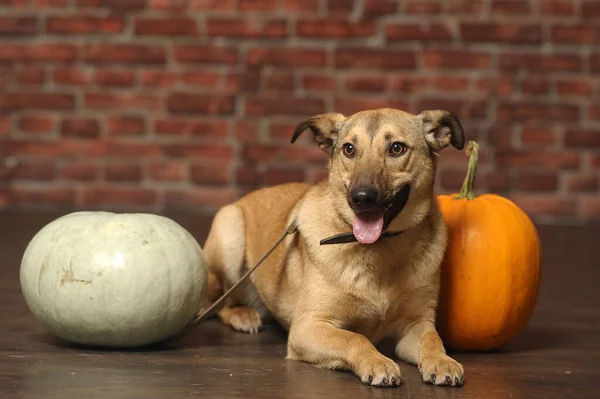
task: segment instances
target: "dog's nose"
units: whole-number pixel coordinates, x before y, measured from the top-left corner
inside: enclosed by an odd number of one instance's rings
[[[356,188],[351,191],[351,200],[355,206],[363,207],[375,205],[377,202],[378,197],[378,193],[375,188],[365,187],[360,188]]]

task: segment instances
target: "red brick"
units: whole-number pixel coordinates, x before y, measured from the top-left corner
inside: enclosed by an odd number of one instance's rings
[[[312,91],[331,91],[335,90],[336,85],[336,81],[335,77],[329,75],[316,73],[307,73],[303,78],[303,86],[305,90]]]
[[[256,20],[252,19],[210,18],[206,21],[207,27],[207,32],[209,36],[233,37],[250,38],[279,38],[287,36],[286,20],[282,19],[274,19],[276,20],[262,19]]]
[[[129,0],[125,1],[121,0],[77,0],[77,6],[81,8],[88,8],[86,7],[96,8],[100,7],[105,8],[109,8],[115,11],[131,11],[144,9],[146,6],[146,0]]]
[[[491,58],[489,53],[477,52],[461,50],[422,50],[422,59],[425,66],[429,68],[453,69],[464,68],[482,68],[480,69],[490,68]]]
[[[574,200],[540,194],[513,194],[510,198],[515,204],[532,217],[541,216],[563,216],[572,215],[575,210],[575,202]]]
[[[592,54],[590,57],[590,68],[592,72],[600,72],[600,53],[595,53],[597,54]]]
[[[248,96],[245,100],[245,109],[247,115],[256,116],[264,116],[276,114],[281,115],[313,115],[325,112],[325,104],[323,99],[311,98],[300,99],[287,96]]]
[[[193,86],[206,87],[217,88],[221,81],[221,74],[214,72],[185,72],[181,74],[181,81],[187,86]]]
[[[405,6],[404,9],[406,13],[411,14],[439,14],[441,11],[441,5],[439,0],[408,0],[404,2]]]
[[[69,0],[35,0],[35,6],[42,8],[64,7],[68,6],[71,1]]]
[[[97,120],[88,118],[77,117],[75,118],[69,118],[62,121],[60,129],[63,137],[73,137],[71,136],[86,138],[94,138],[99,136],[100,132],[100,128],[99,124]]]
[[[282,9],[286,11],[299,12],[317,12],[319,8],[319,0],[282,0]]]
[[[596,192],[600,187],[599,183],[599,179],[597,175],[589,174],[570,174],[565,177],[565,187],[569,193],[578,192]]]
[[[144,17],[135,19],[135,24],[134,31],[136,35],[145,36],[197,36],[199,32],[198,24],[194,19],[183,17],[157,18]]]
[[[158,93],[150,94],[144,94],[132,92],[125,92],[119,93],[115,92],[111,93],[97,93],[92,92],[88,93],[85,93],[84,98],[85,107],[89,109],[103,109],[105,110],[114,109],[122,111],[126,109],[131,110],[136,110],[141,109],[153,111],[159,110],[161,106],[161,102]]]
[[[249,143],[242,149],[242,159],[246,161],[255,162],[268,162],[268,163],[280,161],[287,164],[292,163],[305,165],[312,163],[321,164],[327,159],[327,155],[315,145],[310,147],[292,146],[288,144],[281,146],[269,146]]]
[[[59,187],[52,183],[50,183],[44,187],[40,187],[37,185],[34,187],[12,183],[11,188],[10,195],[12,202],[20,204],[51,205],[73,205],[75,197],[73,189],[68,187]]]
[[[120,207],[129,206],[149,206],[156,203],[156,192],[151,189],[136,187],[108,186],[93,187],[84,185],[82,193],[80,206],[90,207],[107,206],[116,206]]]
[[[321,19],[299,20],[296,26],[296,34],[300,37],[335,38],[368,37],[375,34],[375,26],[374,21],[357,21]]]
[[[588,118],[598,120],[600,120],[600,105],[590,105],[588,109]]]
[[[574,54],[555,54],[523,53],[503,53],[499,55],[499,65],[500,69],[511,70],[523,69],[538,73],[542,71],[579,71],[581,68],[581,60],[579,56]]]
[[[600,149],[600,130],[585,130],[573,130],[565,132],[565,143],[567,147],[583,148],[587,149],[592,148]]]
[[[8,136],[10,134],[11,126],[11,118],[8,116],[4,116],[0,115],[0,138],[4,136]]]
[[[91,140],[83,140],[76,138],[66,138],[59,141],[5,140],[0,148],[0,155],[22,155],[64,157],[103,157],[108,158],[115,157],[136,156],[141,157],[145,156],[150,157],[164,155],[163,148],[157,144],[152,142],[129,142],[113,141]]]
[[[23,180],[50,181],[55,178],[55,167],[53,161],[19,161],[12,173],[13,178]]]
[[[228,93],[237,95],[240,91],[249,91],[254,92],[258,90],[260,86],[261,76],[260,71],[252,70],[237,73],[233,73],[227,76],[226,85],[227,94]]]
[[[107,181],[114,182],[133,182],[140,181],[142,177],[142,171],[140,166],[136,164],[108,164],[105,169],[105,177]]]
[[[282,141],[288,144],[292,136],[298,121],[292,123],[272,122],[269,127],[269,139],[276,141]],[[300,137],[309,138],[306,142],[313,146],[314,142],[308,135]],[[297,145],[300,144],[300,140],[293,144]]]
[[[265,74],[265,85],[266,91],[277,92],[293,91],[295,86],[295,82],[294,75],[293,71],[287,70],[272,70]]]
[[[19,121],[19,128],[22,132],[29,133],[49,133],[53,131],[55,127],[55,122],[54,118],[48,117],[31,115],[31,116],[26,115],[21,117]]]
[[[64,180],[71,181],[94,181],[99,179],[101,168],[97,165],[92,163],[88,163],[84,161],[71,161],[61,167],[60,172],[60,178]]]
[[[240,11],[264,11],[275,10],[277,7],[277,0],[238,0],[239,4],[238,5]]]
[[[133,86],[135,79],[135,70],[97,70],[95,77],[95,82],[97,85],[104,86],[129,87]]]
[[[398,8],[398,2],[394,0],[363,0],[363,13],[366,17],[379,16],[379,15],[383,16],[396,13]]]
[[[543,75],[529,75],[523,77],[521,84],[521,90],[523,94],[537,95],[544,94],[548,94],[550,85],[547,78]]]
[[[600,220],[600,199],[597,197],[584,197],[581,201],[579,211],[579,213],[583,218],[591,220]]]
[[[339,68],[370,68],[393,69],[416,69],[416,55],[414,51],[410,50],[387,50],[368,48],[338,48],[335,53],[335,65]]]
[[[186,9],[188,0],[150,0],[149,4],[150,8],[158,10],[175,11],[181,11]]]
[[[62,68],[58,69],[55,69],[53,75],[53,80],[55,84],[66,85],[86,85],[89,81],[89,75],[87,71],[83,69],[67,68]]]
[[[3,43],[0,55],[0,63],[5,62],[51,62],[70,63],[76,60],[78,49],[76,45],[69,44],[39,43],[25,43],[17,44]]]
[[[264,178],[264,184],[268,185],[272,185],[283,184],[291,182],[303,182],[305,179],[305,172],[303,168],[270,168],[266,170]]]
[[[586,78],[559,78],[556,82],[556,90],[559,95],[567,95],[585,97],[589,96],[593,93],[593,88],[592,81]]]
[[[251,165],[243,165],[235,169],[235,181],[238,185],[242,185],[259,186],[264,179],[263,173],[259,171]]]
[[[482,171],[478,171],[474,189],[475,189],[475,192],[484,192],[488,190],[496,191],[497,190],[508,190],[512,185],[510,175],[505,171],[496,171],[490,172]],[[440,186],[445,189],[457,193],[460,191],[465,177],[465,168],[459,169],[442,169],[440,173]]]
[[[453,15],[480,15],[484,13],[486,2],[485,0],[446,0],[445,2],[448,8],[448,12]]]
[[[0,16],[0,36],[23,36],[34,35],[37,30],[37,22],[35,16]]]
[[[407,110],[409,106],[408,102],[404,100],[392,99],[387,100],[380,98],[367,98],[363,97],[359,98],[353,98],[346,97],[344,98],[334,98],[334,109],[338,112],[348,115],[367,109],[386,108],[394,108],[403,110]]]
[[[146,172],[149,178],[156,181],[181,181],[185,179],[186,173],[185,174],[186,169],[184,163],[180,161],[167,160],[165,161],[156,161],[149,164]]]
[[[180,75],[179,73],[164,71],[157,71],[152,70],[148,71],[140,71],[140,82],[142,86],[159,87],[166,88],[171,87],[179,83],[180,79]]]
[[[223,185],[228,183],[229,179],[228,162],[218,162],[216,163],[205,163],[192,165],[190,169],[190,181],[199,185]]]
[[[421,76],[403,75],[391,75],[390,80],[390,87],[393,92],[404,93],[413,93],[425,90],[428,85],[427,79]]]
[[[236,196],[234,191],[226,187],[212,187],[199,187],[191,189],[181,190],[169,190],[166,192],[165,201],[167,208],[181,208],[185,209],[190,208],[197,210],[199,208],[216,209],[234,201]]]
[[[524,127],[521,133],[521,142],[526,145],[538,146],[543,145],[555,145],[558,141],[557,134],[554,130],[545,128],[529,127]]]
[[[588,44],[594,44],[600,42],[600,27],[596,25],[587,26],[585,25],[575,25],[569,26],[563,25],[561,26],[554,26],[551,28],[550,35],[551,41],[558,43]]]
[[[559,120],[578,121],[580,112],[578,105],[566,104],[543,104],[520,101],[522,102],[514,102],[510,103],[502,102],[498,105],[497,112],[497,118],[501,121],[521,121],[538,120],[542,121],[555,120]]]
[[[516,167],[539,167],[555,169],[575,169],[579,168],[581,161],[580,153],[576,152],[563,151],[559,152],[555,151],[550,151],[533,150],[529,151],[505,151],[495,154],[496,163],[501,167],[511,166]]]
[[[386,38],[390,41],[407,41],[411,40],[422,41],[447,41],[452,40],[452,34],[448,26],[448,25],[440,23],[429,23],[425,24],[421,23],[390,23],[385,26]]]
[[[582,0],[581,9],[581,16],[585,19],[589,19],[593,21],[600,17],[600,3],[595,0]]]
[[[174,144],[165,144],[163,147],[164,154],[170,157],[186,158],[190,158],[208,160],[230,160],[233,154],[233,148],[227,145],[218,145],[179,143]]]
[[[248,65],[253,66],[271,65],[278,66],[291,66],[295,67],[310,66],[325,66],[326,60],[326,55],[324,50],[320,49],[292,48],[254,48],[248,51],[246,61]]]
[[[527,0],[493,0],[492,5],[492,15],[526,15],[530,14],[532,10]]]
[[[472,42],[507,42],[512,44],[525,43],[540,43],[542,34],[540,25],[523,24],[497,23],[462,23],[460,29],[460,35],[463,41]]]
[[[8,92],[0,96],[0,111],[11,111],[31,109],[64,110],[70,110],[74,108],[74,99],[73,95],[59,92],[48,93],[44,92]]]
[[[348,17],[353,11],[355,7],[355,0],[327,0],[327,6],[328,16],[337,18],[342,17]]]
[[[589,164],[592,169],[600,169],[600,154],[597,155],[592,153],[591,155],[590,153]]]
[[[45,70],[41,68],[33,67],[22,67],[17,74],[17,80],[20,84],[25,85],[42,85],[45,81]]]
[[[546,0],[539,2],[540,10],[540,14],[548,16],[558,16],[562,17],[565,16],[572,16],[575,12],[575,4],[574,0]]]
[[[207,45],[177,45],[174,49],[175,60],[180,63],[203,64],[236,64],[238,59],[237,53],[237,49],[233,47],[209,46]]]
[[[552,192],[557,190],[558,185],[557,172],[541,172],[523,171],[519,171],[517,177],[515,186],[518,190],[525,191],[534,191],[539,192],[544,191],[548,191]]]
[[[146,132],[145,122],[144,118],[136,116],[132,116],[122,115],[123,116],[109,117],[108,120],[108,134],[112,136],[123,136],[130,135],[137,136],[144,135]]]
[[[218,137],[223,138],[228,136],[228,126],[225,121],[217,120],[207,120],[177,119],[170,118],[168,119],[159,119],[154,122],[154,132],[161,135],[180,136]]]
[[[235,0],[190,0],[190,7],[192,10],[213,11],[231,11],[235,10]]]
[[[351,76],[346,78],[346,89],[352,91],[375,92],[379,92],[383,90],[385,86],[386,80],[384,76]]]
[[[46,25],[46,32],[53,34],[113,34],[120,33],[124,30],[125,23],[123,18],[114,16],[100,17],[92,16],[79,15],[75,16],[51,16],[47,18]]]
[[[327,170],[320,169],[322,168],[317,169],[312,168],[307,171],[306,175],[306,180],[307,182],[315,184],[320,182],[326,180],[328,176]]]
[[[91,63],[127,63],[150,64],[164,64],[166,61],[166,55],[164,47],[157,45],[127,44],[118,43],[111,44],[89,44],[85,46],[85,61]]]
[[[234,134],[235,138],[241,141],[246,142],[252,141],[251,142],[257,141],[259,136],[259,124],[255,122],[242,121],[238,121],[233,125]]]
[[[515,89],[514,85],[513,76],[504,75],[482,78],[478,81],[477,86],[479,90],[485,93],[492,95],[500,95],[504,96],[513,93]]]
[[[214,114],[230,114],[234,112],[235,100],[233,97],[225,96],[220,96],[204,95],[184,93],[171,93],[167,98],[166,103],[167,109],[172,113],[191,113]]]
[[[463,92],[469,89],[470,79],[466,77],[456,76],[435,76],[431,78],[431,86],[435,89],[444,92]]]

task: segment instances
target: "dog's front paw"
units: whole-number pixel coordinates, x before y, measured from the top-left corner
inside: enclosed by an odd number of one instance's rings
[[[356,373],[363,383],[368,385],[382,387],[396,387],[401,385],[402,381],[401,371],[399,365],[392,360],[382,355],[374,358],[362,360],[356,370]]]
[[[223,322],[238,331],[254,334],[258,333],[262,323],[259,313],[254,308],[246,306],[240,306],[238,307],[227,307],[222,309],[219,314],[220,317]]]
[[[444,354],[438,354],[440,355],[426,357],[418,364],[418,368],[422,375],[423,381],[430,384],[452,386],[463,386],[465,379],[464,370],[462,365],[450,357]]]

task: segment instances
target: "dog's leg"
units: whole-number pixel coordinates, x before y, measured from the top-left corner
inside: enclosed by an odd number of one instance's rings
[[[211,303],[218,299],[222,293],[238,281],[245,271],[245,229],[242,211],[236,205],[229,205],[224,207],[216,214],[204,246],[204,250],[209,272],[208,299]],[[258,295],[253,287],[248,281],[238,287],[226,301],[217,314],[220,320],[225,324],[239,331],[257,333],[262,323],[260,314],[254,306],[259,305]]]
[[[412,364],[417,364],[420,371],[425,382],[437,385],[462,386],[465,379],[463,366],[455,360],[447,355],[443,343],[436,330],[434,323],[430,320],[421,320],[410,325],[403,329],[403,334],[396,347],[396,355],[401,359]]]
[[[321,321],[302,321],[297,324],[292,324],[288,340],[288,352],[287,359],[303,361],[323,368],[351,370],[363,383],[376,386],[400,386],[402,380],[400,368],[396,362],[379,353],[373,344],[364,336],[350,331],[338,328],[327,322]]]

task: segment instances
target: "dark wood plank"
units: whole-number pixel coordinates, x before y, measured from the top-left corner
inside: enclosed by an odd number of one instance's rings
[[[405,381],[401,388],[385,389],[367,387],[349,373],[317,369],[311,365],[285,360],[286,334],[275,324],[254,336],[234,332],[211,319],[188,336],[177,342],[140,350],[118,351],[78,347],[62,342],[47,334],[35,323],[21,296],[18,277],[21,256],[29,240],[45,224],[60,215],[55,213],[0,212],[0,398],[20,397],[151,398],[200,397],[205,398],[309,398],[317,397],[354,398],[416,398],[600,398],[600,392],[600,263],[597,252],[600,236],[600,226],[539,227],[543,248],[543,275],[539,300],[532,320],[520,336],[501,351],[486,354],[456,353],[452,354],[465,366],[467,381],[463,388],[432,387],[421,382],[419,374],[414,367],[400,362]],[[191,231],[202,244],[211,218],[186,214],[166,214]],[[393,342],[386,341],[380,348],[389,357],[393,352]]]

